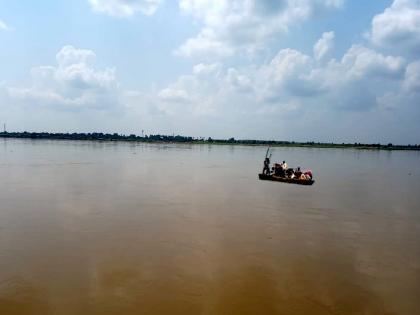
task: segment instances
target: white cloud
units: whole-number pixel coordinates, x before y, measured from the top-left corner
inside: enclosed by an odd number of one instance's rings
[[[341,7],[344,1],[336,0],[286,0],[280,1],[262,0],[179,0],[179,6],[181,11],[202,22],[203,27],[197,36],[187,40],[176,52],[189,57],[194,55],[203,56],[208,55],[218,57],[230,56],[239,50],[252,53],[260,49],[275,35],[287,31],[290,26],[303,21],[314,15],[319,10]]]
[[[180,103],[189,101],[189,96],[187,92],[185,90],[173,88],[166,88],[162,90],[161,90],[159,94],[159,98],[164,101],[169,102],[175,102]]]
[[[324,66],[318,66],[311,70],[309,78],[312,84],[318,86],[326,98],[325,101],[332,106],[354,110],[364,110],[373,108],[377,106],[377,99],[389,91],[398,90],[404,75],[405,65],[405,61],[401,57],[391,56],[385,56],[373,50],[360,45],[352,45],[339,61],[332,59]]]
[[[334,39],[335,35],[333,31],[329,31],[331,32],[326,32],[322,34],[322,36],[314,46],[313,51],[314,49],[314,53],[315,59],[320,60],[326,56],[332,49],[334,44]]]
[[[372,25],[371,38],[374,43],[381,46],[386,46],[397,49],[420,52],[420,1],[416,0],[394,0],[391,6],[382,13],[375,16],[372,21]]]
[[[272,59],[268,65],[260,67],[259,72],[262,77],[258,81],[267,83],[270,91],[276,95],[288,93],[297,97],[309,96],[314,94],[323,93],[329,90],[333,90],[338,87],[345,86],[357,81],[364,81],[368,85],[374,81],[379,80],[383,82],[402,79],[405,69],[405,62],[403,58],[392,56],[385,56],[373,50],[360,45],[352,45],[339,61],[332,59],[324,64],[320,64],[316,62],[316,55],[312,57],[294,49],[283,49]]]
[[[226,76],[226,80],[230,87],[239,92],[244,92],[248,93],[253,91],[253,86],[251,78],[246,74],[239,72],[237,69],[233,68],[228,68]]]
[[[271,72],[271,76],[274,81],[284,81],[293,76],[298,76],[306,71],[311,65],[311,58],[308,56],[296,50],[287,48],[288,49],[282,49],[271,61],[267,70]]]
[[[213,30],[209,28],[205,28],[196,36],[198,37],[188,39],[182,46],[175,50],[175,54],[184,56],[189,57],[193,56],[208,57],[206,56],[215,57],[226,57],[231,56],[234,52],[233,48],[224,44],[224,43],[217,38],[217,36]]]
[[[256,89],[261,92],[259,98],[271,102],[279,102],[291,97],[305,97],[317,94],[322,90],[322,81],[316,81],[311,79],[311,72],[315,69],[315,65],[314,61],[311,57],[293,49],[282,49],[271,61],[269,64],[260,68],[258,82],[265,82],[262,87]]]
[[[243,95],[244,90],[250,88],[250,82],[246,75],[240,73],[232,68],[227,70],[223,69],[221,65],[217,64],[198,64],[193,67],[191,74],[181,76],[166,88],[162,89],[158,94],[158,98],[163,103],[158,107],[171,115],[190,117],[194,117],[223,115],[224,112],[231,111],[227,105],[233,98],[235,102],[242,98],[235,93],[240,91]]]
[[[147,15],[153,15],[156,11],[162,2],[162,0],[88,0],[91,6],[95,11],[117,17],[127,17],[132,16],[138,12]]]
[[[8,31],[13,29],[2,20],[0,18],[0,31]]]
[[[89,62],[93,61],[96,57],[95,53],[93,51],[84,49],[76,49],[72,46],[71,45],[67,45],[67,46],[62,47],[62,49],[57,53],[56,58],[59,65],[64,66],[65,66],[77,63],[81,63],[86,64]]]
[[[382,79],[389,77],[398,77],[402,75],[404,68],[404,61],[402,57],[385,56],[373,50],[360,45],[354,45],[346,52],[341,61],[341,65],[346,71],[345,75],[349,78],[372,78],[376,77]]]
[[[93,51],[82,49],[78,49],[72,46],[65,46],[56,54],[57,66],[41,66],[31,69],[33,83],[31,87],[8,87],[9,96],[13,99],[20,101],[26,104],[64,108],[103,108],[118,105],[118,83],[115,74],[115,70],[111,68],[103,70],[97,70],[93,65],[96,56]]]
[[[406,90],[411,92],[420,93],[420,61],[415,61],[417,62],[410,63],[407,67],[405,75],[404,86]]]
[[[379,103],[383,106],[385,102],[392,99],[383,96],[390,92],[399,93],[406,72],[406,86],[412,89],[417,86],[417,65],[412,65],[406,70],[406,63],[403,58],[396,56],[387,56],[361,45],[352,45],[340,60],[331,59],[323,63],[319,63],[316,56],[310,56],[293,49],[282,49],[266,64],[259,66],[255,65],[236,68],[230,67],[223,69],[220,64],[199,64],[193,67],[192,74],[182,76],[173,84],[161,92],[160,96],[169,96],[185,100],[184,93],[189,96],[188,103],[184,102],[183,107],[176,109],[202,115],[227,113],[234,110],[247,115],[269,113],[278,115],[294,113],[302,113],[318,106],[329,108],[340,108],[357,111],[378,107]]]
[[[221,64],[219,63],[212,63],[210,64],[200,63],[196,65],[194,65],[193,70],[193,74],[200,75],[206,75],[217,74],[220,72],[221,68]]]

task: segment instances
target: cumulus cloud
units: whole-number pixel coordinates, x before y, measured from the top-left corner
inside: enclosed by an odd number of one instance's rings
[[[392,90],[398,90],[405,71],[405,62],[403,58],[396,56],[385,56],[378,52],[361,45],[352,45],[339,61],[332,59],[324,66],[317,66],[313,69],[308,77],[311,82],[320,88],[327,98],[327,102],[333,106],[355,110],[365,110],[377,106],[377,98]]]
[[[398,94],[400,87],[412,90],[417,86],[416,64],[407,65],[410,61],[397,55],[390,55],[364,45],[352,44],[339,61],[327,58],[334,46],[334,31],[324,32],[313,48],[313,57],[289,48],[280,50],[268,64],[250,66],[240,69],[231,67],[221,72],[225,86],[221,87],[224,99],[235,97],[226,93],[242,93],[246,91],[253,93],[254,101],[264,108],[271,108],[272,104],[298,104],[303,107],[314,102],[314,98],[338,107],[355,110],[361,110],[377,106],[379,98],[383,102],[390,98],[382,97],[391,90]],[[252,52],[267,44],[273,36],[285,31],[294,24],[304,21],[318,12],[327,8],[340,8],[344,1],[268,1],[180,0],[179,5],[181,10],[202,22],[203,26],[197,36],[189,39],[176,52],[186,56],[228,57],[240,51]],[[395,0],[391,7],[382,14],[375,17],[372,23],[372,39],[377,44],[384,45],[391,37],[392,30],[397,30],[410,40],[411,45],[418,44],[420,40],[414,40],[418,22],[417,14],[418,0]]]
[[[119,17],[127,17],[132,16],[138,12],[147,15],[153,15],[156,11],[162,2],[162,0],[88,0],[90,4],[94,11],[107,14],[112,16]]]
[[[118,83],[115,74],[115,70],[111,68],[107,68],[103,70],[96,70],[93,63],[96,57],[94,51],[83,49],[78,49],[72,46],[64,46],[56,55],[57,66],[42,66],[36,67],[31,70],[32,82],[32,86],[28,87],[8,87],[8,94],[13,99],[27,104],[45,106],[51,106],[61,108],[104,108],[118,104]]]
[[[85,49],[77,49],[70,45],[69,45],[62,47],[62,49],[57,53],[56,58],[58,64],[62,66],[66,66],[79,63],[86,64],[94,60],[96,57],[95,53],[93,51]]]
[[[252,92],[252,86],[250,78],[244,73],[233,68],[225,69],[219,63],[211,64],[205,64],[201,63],[194,66],[190,74],[180,76],[177,80],[159,92],[158,97],[162,103],[159,107],[162,110],[171,115],[200,117],[226,115],[232,111],[232,105],[238,103],[244,104],[243,99],[253,96],[248,93],[243,92]]]
[[[405,74],[404,87],[407,91],[416,93],[420,93],[420,61],[415,61],[417,62],[410,63],[407,67]]]
[[[319,59],[326,59],[328,49],[320,46],[332,46],[327,42],[333,38],[332,33],[324,33],[320,40],[325,39],[327,43],[319,44],[313,56],[291,48],[282,49],[267,63],[260,65],[244,65],[236,67],[229,66],[224,67],[220,64],[198,64],[193,67],[192,74],[181,76],[177,81],[159,93],[161,100],[175,99],[178,104],[183,101],[182,106],[176,110],[203,115],[212,115],[232,113],[247,115],[250,120],[252,115],[268,115],[287,116],[309,112],[319,107],[334,110],[344,109],[354,111],[364,111],[380,107],[395,108],[395,104],[385,104],[393,100],[385,96],[390,93],[399,94],[403,84],[407,90],[417,89],[419,82],[417,62],[407,66],[406,60],[400,56],[385,55],[371,48],[360,45],[352,45],[339,60],[331,59],[321,63]]]
[[[293,49],[281,49],[276,56],[271,61],[268,65],[261,67],[259,71],[260,75],[260,82],[267,82],[263,89],[258,89],[262,91],[261,97],[266,100],[274,102],[279,100],[283,100],[286,96],[296,96],[300,97],[312,95],[317,92],[318,87],[311,82],[310,75],[311,71],[314,67],[314,63],[311,57]]]
[[[236,69],[234,68],[230,68],[227,70],[226,79],[228,85],[236,91],[240,92],[244,92],[248,93],[253,91],[253,84],[252,80],[249,75],[242,73]]]
[[[331,32],[326,32],[322,34],[322,36],[317,42],[314,46],[313,50],[314,52],[315,59],[320,60],[324,57],[332,50],[334,43],[334,39],[335,35],[333,31],[329,31]]]
[[[263,47],[272,36],[288,30],[290,26],[303,21],[314,15],[319,10],[341,7],[344,1],[340,0],[285,0],[281,1],[257,0],[179,0],[179,6],[181,11],[202,22],[203,27],[197,36],[189,39],[175,52],[186,56],[206,56],[225,57],[233,54],[239,50],[252,53]]]
[[[391,6],[382,13],[375,16],[372,21],[371,39],[376,45],[383,46],[405,50],[408,49],[411,51],[420,52],[420,1],[416,0],[394,0]]]
[[[353,45],[346,53],[343,57],[339,66],[345,68],[345,77],[352,79],[365,78],[375,78],[386,79],[386,77],[399,77],[402,75],[404,68],[404,59],[400,57],[390,56],[385,56],[373,50],[360,45]]]
[[[407,61],[402,57],[383,54],[373,49],[360,45],[352,45],[339,60],[331,59],[321,63],[317,61],[316,54],[311,56],[294,49],[281,49],[270,62],[257,68],[250,76],[255,87],[255,99],[260,108],[269,108],[271,113],[287,113],[287,104],[294,104],[293,111],[302,114],[317,110],[331,112],[338,110],[344,110],[354,112],[380,110],[385,108],[394,110],[415,103],[415,97],[402,97],[408,91],[412,93],[419,89],[419,63],[411,63],[407,65]],[[397,95],[392,98],[388,95]],[[398,102],[392,104],[397,98]],[[278,111],[273,109],[278,107]]]
[[[220,40],[214,30],[210,28],[205,28],[196,36],[198,37],[188,39],[183,45],[175,50],[175,54],[184,56],[189,57],[196,56],[205,57],[205,58],[209,56],[214,57],[229,57],[234,53],[234,49]]]

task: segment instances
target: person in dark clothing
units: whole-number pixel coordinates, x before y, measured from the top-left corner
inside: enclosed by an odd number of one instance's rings
[[[274,175],[277,176],[281,177],[285,177],[285,171],[283,169],[281,164],[277,163],[275,163],[274,165],[273,172],[274,170]]]
[[[294,170],[293,168],[289,168],[285,171],[286,177],[291,178],[295,177],[294,176]]]
[[[270,161],[269,157],[266,157],[264,161],[264,163],[263,174],[270,175]]]

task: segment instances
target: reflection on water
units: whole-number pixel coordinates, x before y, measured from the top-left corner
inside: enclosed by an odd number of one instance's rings
[[[413,152],[390,152],[314,149],[276,149],[273,158],[286,159],[291,165],[311,166],[317,181],[313,187],[306,187],[258,181],[256,173],[260,170],[266,148],[256,147],[189,145],[157,145],[113,143],[1,140],[0,149],[0,314],[288,314],[420,314],[420,272],[420,195],[420,154]]]

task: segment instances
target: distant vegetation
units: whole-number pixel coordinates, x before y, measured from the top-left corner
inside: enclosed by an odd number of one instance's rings
[[[219,139],[190,137],[177,135],[170,136],[168,135],[150,135],[140,136],[133,134],[129,135],[97,133],[59,133],[37,132],[0,132],[0,138],[13,138],[36,139],[65,140],[82,140],[105,141],[130,141],[154,143],[194,143],[201,144],[205,143],[210,144],[230,144],[253,145],[278,146],[291,147],[306,147],[329,148],[347,148],[370,149],[395,150],[420,150],[420,145],[396,145],[391,143],[385,144],[342,143],[308,142],[283,141],[269,140],[238,140],[233,138],[227,139]]]

